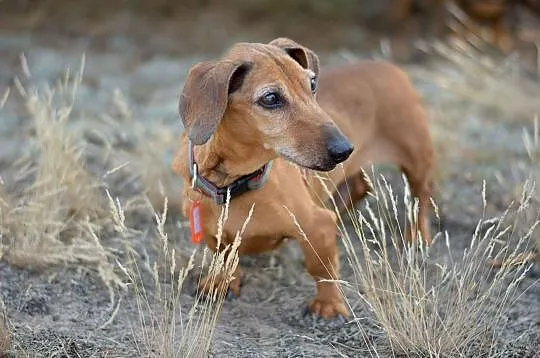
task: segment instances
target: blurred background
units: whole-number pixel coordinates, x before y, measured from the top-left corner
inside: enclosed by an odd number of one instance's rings
[[[2,0],[0,4],[0,27],[3,32],[22,32],[60,42],[67,39],[79,39],[91,48],[104,49],[108,46],[122,46],[123,36],[129,36],[133,45],[143,49],[144,56],[150,56],[156,52],[191,54],[195,52],[219,52],[232,43],[238,41],[268,41],[277,36],[290,36],[320,51],[346,48],[352,50],[372,50],[380,46],[381,39],[389,39],[388,45],[398,59],[415,59],[415,42],[419,39],[445,39],[449,36],[477,36],[504,52],[515,50],[527,51],[530,58],[538,38],[540,0],[466,0],[456,1],[434,0],[282,0],[179,0],[80,0],[76,1],[56,0]]]

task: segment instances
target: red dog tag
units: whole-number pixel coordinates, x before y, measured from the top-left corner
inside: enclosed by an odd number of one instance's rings
[[[197,200],[192,202],[190,209],[189,217],[190,229],[191,240],[194,244],[198,244],[202,241],[203,237],[202,216],[201,205],[199,200]]]

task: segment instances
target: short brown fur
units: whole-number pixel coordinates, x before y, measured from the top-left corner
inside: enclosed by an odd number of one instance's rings
[[[316,281],[316,295],[308,306],[311,312],[326,318],[349,314],[336,283],[321,280],[339,278],[339,263],[336,242],[336,216],[334,212],[320,206],[315,198],[323,195],[322,187],[313,179],[310,189],[304,184],[299,166],[325,170],[332,169],[336,164],[329,165],[324,130],[337,127],[336,136],[344,135],[356,148],[342,166],[328,173],[336,183],[348,182],[353,200],[360,200],[369,189],[362,175],[362,167],[379,163],[393,163],[402,169],[408,178],[413,195],[419,199],[419,231],[426,242],[431,242],[427,214],[432,184],[433,152],[425,113],[419,97],[403,71],[388,63],[367,61],[325,70],[320,73],[317,96],[310,89],[309,77],[319,72],[318,59],[313,52],[289,39],[280,38],[268,44],[241,43],[236,45],[221,59],[215,62],[198,64],[190,71],[181,98],[181,115],[186,129],[173,165],[176,172],[184,178],[184,213],[188,215],[190,202],[201,199],[205,242],[211,250],[220,250],[233,241],[236,233],[242,226],[250,208],[254,204],[253,216],[242,238],[239,254],[255,254],[277,248],[285,239],[296,239],[304,251],[306,268]],[[228,218],[223,229],[222,244],[217,248],[217,222],[222,208],[211,200],[191,188],[187,153],[189,137],[195,145],[194,154],[199,173],[217,186],[224,186],[274,160],[267,183],[260,189],[246,193],[231,201]],[[264,110],[256,102],[261,90],[270,87],[279,87],[287,101],[281,110]],[[239,269],[229,287],[235,295],[239,295],[241,273]],[[303,237],[289,212],[293,213],[308,239]],[[200,289],[209,290],[208,283],[203,280]],[[409,231],[408,238],[415,239],[417,231]]]

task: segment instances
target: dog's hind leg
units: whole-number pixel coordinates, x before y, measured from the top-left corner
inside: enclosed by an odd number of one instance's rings
[[[431,168],[430,163],[424,163],[414,166],[402,167],[402,170],[407,178],[409,184],[411,195],[417,202],[417,211],[411,211],[411,215],[416,216],[414,221],[409,220],[406,226],[406,239],[409,241],[415,241],[419,232],[426,245],[431,243],[431,237],[429,219],[429,210],[433,187]]]
[[[347,210],[353,208],[355,204],[363,198],[372,189],[367,180],[363,171],[361,171],[351,176],[337,186],[337,189],[333,196],[334,196],[335,205],[339,213],[342,214],[347,213]]]
[[[393,131],[388,127],[387,132],[392,138],[386,142],[392,146],[386,149],[392,154],[392,162],[400,168],[407,178],[413,202],[417,201],[417,212],[411,212],[412,216],[406,225],[405,236],[408,241],[417,241],[419,232],[422,239],[427,245],[431,243],[429,212],[433,188],[434,152],[430,136],[425,109],[420,105],[395,110],[399,114],[399,119],[395,120],[406,122],[410,135],[404,135],[400,132]]]

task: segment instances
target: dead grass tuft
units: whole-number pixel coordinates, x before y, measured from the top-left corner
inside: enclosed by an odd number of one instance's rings
[[[540,183],[540,123],[538,115],[534,117],[532,130],[523,129],[523,141],[529,160],[526,172],[526,182],[531,188],[531,190],[535,190],[536,183]],[[524,212],[529,223],[536,221],[540,215],[540,194],[530,196],[527,206],[531,209]],[[531,261],[535,260],[540,263],[540,234],[536,234],[533,246],[534,251],[531,257]],[[516,171],[520,174],[519,167]]]
[[[111,253],[103,247],[98,236],[108,219],[105,214],[101,191],[101,182],[90,175],[86,169],[82,148],[77,145],[74,137],[67,132],[67,126],[74,107],[75,95],[82,78],[84,63],[84,57],[80,69],[73,77],[67,70],[63,79],[51,88],[24,87],[18,80],[17,86],[26,103],[26,107],[32,120],[31,152],[18,162],[19,171],[11,186],[17,188],[8,193],[3,184],[0,188],[0,252],[9,263],[21,267],[40,269],[50,265],[63,264],[85,264],[96,269],[112,291],[112,284],[121,284],[109,261]]]
[[[155,213],[156,229],[159,251],[155,262],[145,261],[142,265],[138,264],[138,253],[129,249],[131,259],[129,265],[119,265],[126,276],[135,295],[139,314],[139,327],[142,332],[144,346],[141,350],[149,357],[207,357],[212,341],[213,334],[227,293],[228,284],[232,279],[238,264],[238,249],[243,231],[237,233],[235,240],[222,251],[211,254],[207,247],[203,249],[201,268],[206,266],[206,273],[213,283],[220,279],[221,284],[209,295],[197,294],[194,299],[183,292],[186,279],[195,267],[196,249],[192,252],[185,266],[180,266],[177,260],[177,254],[174,248],[169,247],[169,241],[165,228],[168,206],[167,198],[165,199],[162,213]],[[115,228],[127,241],[134,232],[125,226],[123,210],[119,201],[109,197],[111,211],[115,220]],[[221,227],[227,219],[228,204],[226,205],[217,225]],[[244,229],[250,221],[253,208],[244,223]],[[145,281],[145,273],[151,275],[151,284]]]
[[[504,328],[506,312],[521,291],[519,285],[530,267],[518,259],[526,248],[536,227],[540,223],[537,219],[521,236],[518,229],[527,223],[522,216],[510,213],[524,213],[534,193],[529,185],[524,184],[522,200],[498,217],[490,218],[485,217],[486,197],[484,184],[482,195],[484,212],[464,253],[456,255],[451,251],[451,239],[448,232],[436,235],[434,243],[443,252],[424,246],[421,242],[412,244],[405,241],[404,232],[400,224],[403,220],[398,213],[399,201],[383,175],[372,179],[375,184],[373,203],[367,202],[365,210],[350,214],[359,242],[352,238],[343,230],[344,242],[349,260],[354,271],[354,280],[349,287],[353,295],[367,305],[368,310],[387,337],[393,354],[412,356],[447,357],[476,355],[480,352],[492,357],[497,356],[497,336]],[[412,200],[407,190],[403,199],[408,217],[416,221],[417,203]],[[504,263],[498,270],[489,264],[490,260],[500,260]],[[361,332],[361,317],[354,316]]]

